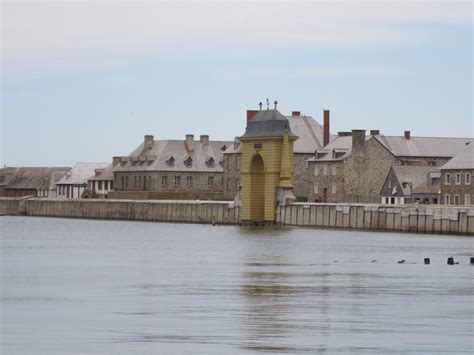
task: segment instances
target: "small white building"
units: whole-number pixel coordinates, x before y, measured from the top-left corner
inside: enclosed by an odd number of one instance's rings
[[[96,169],[94,175],[88,178],[88,182],[87,183],[88,187],[89,197],[94,198],[106,198],[109,192],[113,191],[114,186],[113,185],[113,165],[109,164],[104,168]]]
[[[57,198],[70,199],[79,199],[82,195],[87,186],[87,181],[90,176],[94,175],[96,169],[101,169],[105,168],[109,164],[105,163],[77,163],[73,168],[69,170],[61,180],[57,182],[56,186],[57,190]]]

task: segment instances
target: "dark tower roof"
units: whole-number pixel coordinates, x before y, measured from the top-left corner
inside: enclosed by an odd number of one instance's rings
[[[288,129],[288,133],[289,137],[297,137],[291,130],[288,119],[284,116],[276,109],[270,110],[263,110],[256,113],[248,123],[244,134],[241,138],[275,137],[283,136],[285,132],[285,129]]]

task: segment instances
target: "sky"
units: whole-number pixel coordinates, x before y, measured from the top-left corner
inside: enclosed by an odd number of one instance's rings
[[[304,1],[283,2],[263,1],[163,2],[145,1],[114,1],[2,1],[1,6],[1,164],[9,166],[71,166],[77,162],[112,162],[112,156],[127,155],[141,143],[145,134],[153,134],[156,139],[184,139],[185,134],[210,134],[210,139],[231,140],[245,132],[246,109],[258,109],[259,101],[278,101],[278,108],[284,115],[297,110],[322,122],[322,109],[331,109],[331,132],[359,129],[379,129],[384,135],[401,135],[409,129],[413,136],[441,136],[470,137],[474,136],[473,117],[473,6],[471,1]]]

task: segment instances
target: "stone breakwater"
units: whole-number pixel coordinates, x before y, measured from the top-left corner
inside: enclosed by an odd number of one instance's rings
[[[310,203],[296,203],[276,208],[276,224],[284,226],[299,226],[327,228],[398,231],[422,233],[468,235],[474,235],[474,206],[461,207],[434,205],[402,205],[392,206],[376,204],[332,204]],[[0,215],[18,215],[52,217],[105,219],[169,222],[221,224],[240,224],[240,207],[231,202],[212,201],[138,200],[69,200],[30,198],[0,198]]]

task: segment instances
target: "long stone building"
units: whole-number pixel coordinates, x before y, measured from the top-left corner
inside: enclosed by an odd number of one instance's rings
[[[473,142],[474,138],[416,137],[412,137],[409,131],[405,131],[403,136],[384,136],[377,130],[370,131],[370,135],[366,136],[366,131],[357,129],[350,132],[340,132],[336,138],[322,148],[317,150],[313,158],[308,160],[308,178],[312,183],[312,188],[309,195],[309,201],[334,202],[356,202],[367,203],[372,202],[381,203],[380,196],[383,185],[392,166],[402,165],[407,166],[425,166],[438,167],[446,163],[465,147],[466,143]]]
[[[441,172],[441,189],[442,203],[446,205],[470,205],[474,204],[474,185],[472,182],[472,178],[474,174],[474,143],[470,143],[451,160],[440,168]]]
[[[112,168],[114,179],[114,191],[108,194],[112,198],[153,199],[221,199],[223,192],[223,152],[235,143],[231,141],[211,141],[208,135],[201,135],[199,140],[195,140],[193,134],[187,134],[184,140],[155,140],[152,135],[146,135],[143,142],[128,156],[117,156],[113,158]]]

